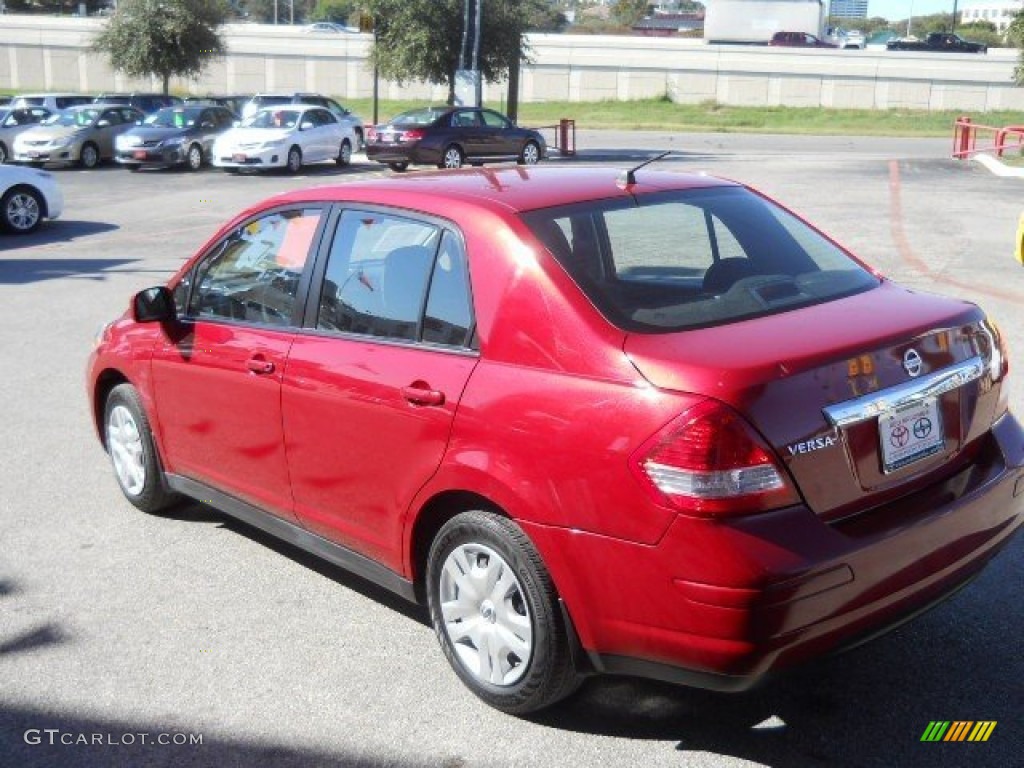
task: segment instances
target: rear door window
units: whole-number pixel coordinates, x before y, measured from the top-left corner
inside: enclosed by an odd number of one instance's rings
[[[381,338],[451,346],[468,346],[473,323],[466,258],[461,239],[457,234],[436,224],[389,213],[349,210],[342,214],[332,241],[317,310],[316,327],[321,330],[352,333]]]

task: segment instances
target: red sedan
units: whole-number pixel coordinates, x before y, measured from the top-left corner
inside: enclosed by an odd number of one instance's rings
[[[506,713],[531,712],[567,696],[587,673],[625,673],[732,691],[745,689],[775,670],[855,644],[933,605],[969,581],[1020,527],[1024,507],[1024,431],[1007,406],[1007,353],[998,329],[975,304],[906,290],[875,273],[806,222],[746,186],[709,177],[641,170],[622,176],[607,168],[528,168],[434,173],[288,193],[256,205],[226,224],[169,282],[136,295],[128,312],[103,329],[89,363],[88,385],[96,426],[125,497],[143,511],[158,511],[185,496],[201,500],[413,600],[426,601],[444,653],[467,687]]]

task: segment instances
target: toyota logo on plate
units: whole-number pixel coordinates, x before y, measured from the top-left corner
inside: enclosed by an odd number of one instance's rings
[[[912,377],[918,376],[922,369],[922,359],[916,350],[912,348],[903,355],[903,366],[908,374]]]

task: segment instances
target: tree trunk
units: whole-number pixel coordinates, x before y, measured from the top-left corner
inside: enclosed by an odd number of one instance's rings
[[[521,41],[511,62],[509,62],[508,77],[507,110],[507,116],[514,122],[518,122],[518,107],[519,85],[520,73],[522,56]]]
[[[169,85],[170,73],[162,73],[163,87],[163,92],[164,96],[169,95]]]

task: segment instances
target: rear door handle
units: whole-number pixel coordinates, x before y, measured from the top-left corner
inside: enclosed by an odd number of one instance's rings
[[[273,373],[275,369],[274,363],[265,359],[260,354],[251,358],[247,362],[247,366],[248,370],[254,373],[263,375]]]
[[[432,406],[439,406],[444,404],[445,400],[445,396],[443,392],[436,390],[429,389],[425,383],[417,382],[412,385],[403,387],[401,391],[404,398],[409,402],[415,405]]]

